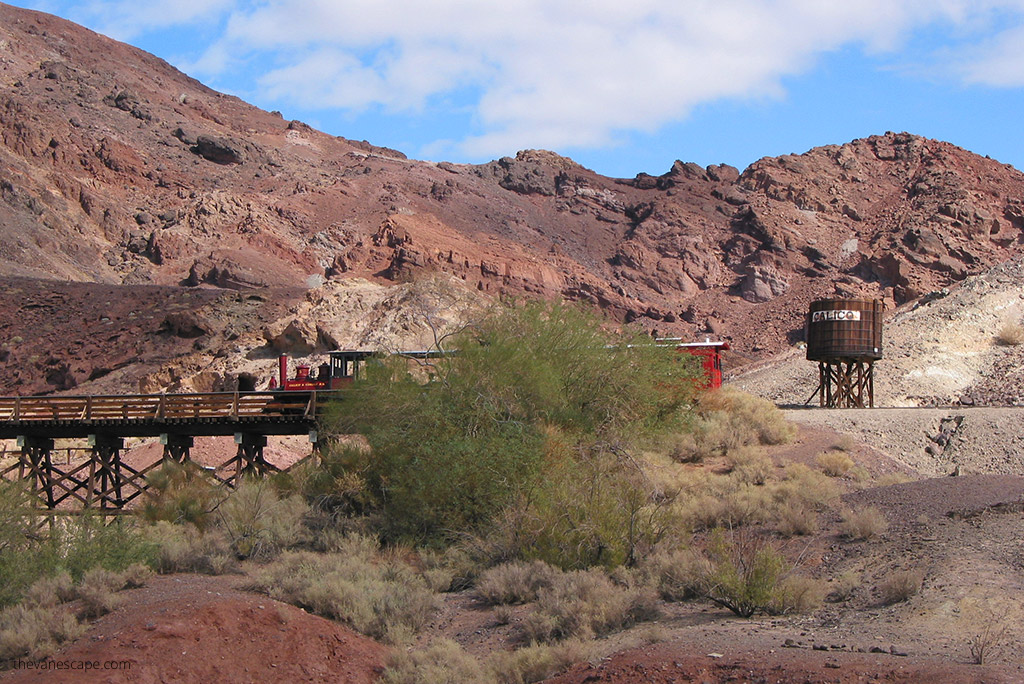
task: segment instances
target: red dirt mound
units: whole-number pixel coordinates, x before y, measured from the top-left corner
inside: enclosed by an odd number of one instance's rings
[[[300,609],[232,588],[238,578],[179,575],[155,578],[147,587],[126,593],[126,605],[95,622],[85,635],[51,660],[50,668],[59,663],[80,668],[85,661],[121,663],[118,669],[101,669],[85,672],[80,669],[17,670],[1,679],[7,684],[42,681],[75,683],[96,682],[255,682],[260,681],[369,683],[379,678],[387,651],[386,647],[328,620],[308,614]]]

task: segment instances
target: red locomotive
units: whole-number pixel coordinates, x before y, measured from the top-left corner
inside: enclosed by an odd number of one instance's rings
[[[339,389],[351,384],[357,376],[360,363],[364,359],[376,353],[368,350],[341,350],[328,353],[328,361],[320,365],[314,374],[310,365],[300,363],[296,369],[296,377],[288,378],[288,355],[282,354],[279,358],[279,378],[271,377],[269,390],[302,391],[325,390]]]
[[[702,389],[716,389],[722,387],[722,351],[731,349],[728,342],[722,341],[713,342],[708,340],[704,342],[685,343],[677,342],[675,345],[678,351],[700,357],[705,378],[705,382],[701,385]]]

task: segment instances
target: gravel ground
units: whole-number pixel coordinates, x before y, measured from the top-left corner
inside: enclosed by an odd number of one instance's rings
[[[784,411],[786,418],[795,422],[818,427],[825,427],[851,435],[859,442],[869,445],[926,477],[948,475],[958,469],[962,473],[1024,474],[1024,408],[958,408],[951,409],[928,408],[906,409],[792,409]]]

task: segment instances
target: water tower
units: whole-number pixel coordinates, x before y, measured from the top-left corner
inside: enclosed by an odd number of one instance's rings
[[[882,320],[884,305],[879,299],[824,299],[812,302],[806,320],[806,359],[819,362],[819,385],[817,390],[820,406],[831,408],[874,407],[873,363],[882,357]]]

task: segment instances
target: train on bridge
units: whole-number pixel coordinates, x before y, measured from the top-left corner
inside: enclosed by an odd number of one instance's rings
[[[319,390],[332,390],[341,389],[351,384],[359,375],[362,364],[372,357],[379,357],[383,354],[376,350],[334,350],[327,353],[327,361],[319,365],[315,371],[309,364],[297,364],[294,377],[289,377],[287,355],[283,354],[279,356],[277,377],[272,376],[267,390],[275,391],[296,392]],[[679,353],[686,353],[700,359],[702,374],[700,384],[703,389],[716,389],[722,386],[722,352],[731,349],[727,341],[682,342],[681,338],[658,338],[654,343],[661,347],[674,347]],[[421,350],[396,352],[392,355],[412,359],[431,359],[453,354],[458,351]]]

